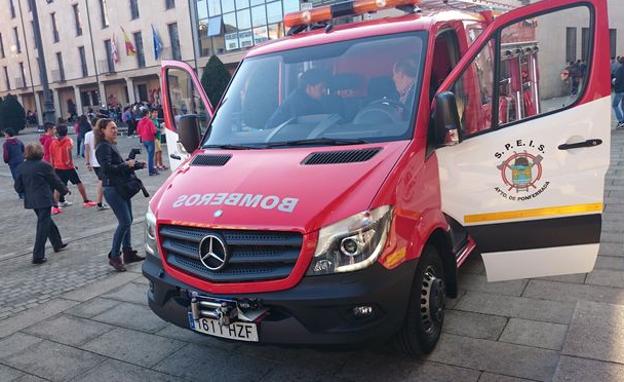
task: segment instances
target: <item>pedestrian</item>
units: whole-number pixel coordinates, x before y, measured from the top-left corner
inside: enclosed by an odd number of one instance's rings
[[[161,132],[160,123],[158,117],[158,109],[151,109],[151,119],[154,124],[156,128],[155,143],[155,164],[156,170],[166,170],[167,168],[163,163],[162,159],[162,155]]]
[[[67,136],[68,129],[66,125],[59,125],[56,127],[58,139],[52,142],[50,146],[51,154],[51,163],[56,173],[66,186],[68,181],[77,186],[80,193],[83,199],[83,208],[89,208],[96,206],[96,203],[88,199],[85,188],[79,177],[74,164],[72,156],[73,142],[71,138]],[[59,194],[59,203],[60,207],[72,206],[71,202],[65,200],[63,196]]]
[[[50,163],[50,146],[51,142],[55,140],[55,124],[48,122],[44,122],[44,133],[41,135],[39,140],[43,148],[44,155],[42,159]]]
[[[91,125],[87,119],[86,115],[81,115],[78,119],[76,126],[78,127],[75,130],[77,137],[77,156],[85,156],[84,142],[84,138],[87,133],[91,130]]]
[[[93,123],[93,129],[85,135],[85,160],[88,171],[93,171],[98,179],[97,187],[96,192],[96,196],[97,210],[102,211],[108,209],[109,207],[103,203],[102,171],[95,154],[95,142],[94,131],[97,125],[99,118],[94,118]]]
[[[37,217],[37,224],[32,264],[42,264],[46,262],[45,253],[45,244],[47,239],[51,242],[54,252],[59,252],[68,246],[62,240],[60,233],[51,216],[51,208],[53,204],[53,190],[57,190],[62,196],[69,192],[55,173],[51,165],[47,162],[42,160],[43,156],[43,147],[37,143],[29,143],[25,149],[25,160],[18,168],[19,173],[14,186],[16,192],[24,194],[24,209],[33,209]]]
[[[104,118],[99,120],[94,131],[96,150],[96,157],[101,167],[104,197],[112,209],[118,221],[118,225],[113,236],[111,251],[108,255],[110,265],[116,270],[122,272],[126,270],[123,265],[144,260],[144,257],[139,256],[136,251],[132,249],[131,230],[133,219],[131,196],[125,195],[118,190],[129,183],[130,176],[133,171],[144,167],[144,163],[129,159],[124,161],[117,148],[117,125],[113,120]]]
[[[9,166],[12,177],[14,181],[17,179],[18,173],[18,168],[20,164],[24,161],[24,145],[19,139],[15,138],[15,131],[10,128],[6,129],[4,134],[6,139],[3,145],[3,159],[5,163]],[[23,193],[18,192],[18,197],[23,200]]]
[[[614,95],[613,102],[612,106],[616,116],[618,122],[617,129],[624,128],[624,112],[622,108],[622,101],[624,98],[624,56],[620,60],[620,65],[615,73],[615,77],[613,85],[614,89]]]
[[[150,176],[159,175],[158,171],[154,168],[155,150],[155,137],[157,132],[156,127],[150,118],[148,109],[143,109],[142,114],[142,119],[138,122],[137,132],[147,152],[148,170]]]

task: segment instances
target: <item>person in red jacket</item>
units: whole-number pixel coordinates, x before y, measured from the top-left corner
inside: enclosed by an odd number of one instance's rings
[[[77,186],[80,193],[83,199],[83,208],[91,208],[98,204],[88,199],[85,188],[80,179],[73,161],[72,154],[73,142],[71,138],[67,136],[67,125],[59,125],[56,127],[58,139],[53,141],[50,145],[51,163],[56,173],[66,186],[68,181]],[[61,195],[60,206],[71,206],[70,202],[64,200]]]
[[[156,127],[150,118],[150,113],[148,109],[142,110],[142,118],[139,122],[137,128],[137,132],[143,144],[146,149],[147,153],[149,176],[158,175],[158,171],[154,168],[155,144],[155,139],[157,131]]]
[[[44,155],[42,159],[50,163],[50,146],[51,142],[55,140],[55,124],[48,122],[44,123],[44,133],[41,135],[39,140],[43,148]]]

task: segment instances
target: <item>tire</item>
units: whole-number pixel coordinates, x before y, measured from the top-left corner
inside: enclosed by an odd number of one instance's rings
[[[444,278],[444,270],[442,261],[435,247],[428,245],[424,249],[417,267],[410,295],[408,308],[402,328],[398,332],[396,341],[400,351],[408,355],[415,356],[430,353],[435,348],[440,336],[444,319],[444,315],[446,292],[446,284]]]

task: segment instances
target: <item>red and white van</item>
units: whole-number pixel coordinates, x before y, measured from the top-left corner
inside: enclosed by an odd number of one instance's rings
[[[200,333],[242,341],[289,344],[352,344],[395,337],[405,352],[431,352],[440,335],[446,298],[458,294],[457,271],[471,253],[480,252],[490,281],[587,272],[593,268],[599,247],[604,181],[610,158],[610,83],[607,5],[606,0],[547,0],[501,12],[497,1],[356,0],[286,15],[288,37],[253,48],[242,62],[217,108],[211,106],[193,70],[183,62],[163,62],[162,83],[169,153],[181,163],[155,194],[147,214],[147,257],[142,270],[150,281],[149,306],[161,318]],[[394,6],[405,12],[399,16],[332,25],[332,17],[361,14]],[[583,31],[583,40],[566,45],[567,23]],[[572,75],[564,81],[560,74],[565,69]],[[482,4],[498,8],[484,12]]]

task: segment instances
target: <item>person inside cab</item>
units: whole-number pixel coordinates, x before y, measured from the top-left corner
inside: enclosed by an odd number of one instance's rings
[[[415,84],[419,69],[418,64],[414,59],[408,58],[403,58],[394,65],[392,78],[399,96],[399,101],[403,106],[405,110],[410,110],[415,100]]]
[[[300,78],[299,87],[286,98],[269,119],[266,125],[267,129],[276,127],[292,118],[306,115],[325,114],[325,108],[321,102],[322,98],[326,93],[327,89],[325,72],[319,69],[310,69],[302,74]]]

